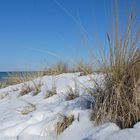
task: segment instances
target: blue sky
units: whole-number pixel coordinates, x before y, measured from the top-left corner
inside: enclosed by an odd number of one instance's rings
[[[101,42],[106,43],[106,33],[109,29],[112,15],[111,11],[112,7],[112,0],[48,0],[0,0],[0,71],[7,71],[22,70],[29,69],[34,70],[40,67],[46,66],[54,63],[61,60],[70,62],[77,60],[81,58],[87,60],[88,56],[87,50],[85,46],[83,39],[85,35],[88,39],[88,43],[96,53],[96,44],[95,39],[98,38]],[[132,0],[123,0],[120,5],[120,8],[124,10],[128,5],[128,7],[132,4]],[[137,3],[136,5],[140,4],[137,0],[133,0]]]

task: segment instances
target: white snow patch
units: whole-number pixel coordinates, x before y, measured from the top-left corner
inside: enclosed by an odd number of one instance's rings
[[[100,74],[96,74],[87,76],[79,76],[79,73],[71,73],[69,74],[63,74],[56,76],[46,76],[37,79],[33,81],[27,82],[31,87],[34,83],[37,84],[41,83],[42,87],[40,87],[40,91],[35,97],[30,93],[23,96],[19,96],[23,83],[5,88],[0,90],[0,140],[72,140],[125,140],[123,139],[132,140],[139,140],[140,136],[140,123],[137,123],[133,128],[121,130],[119,127],[112,123],[107,123],[100,126],[94,126],[94,123],[90,121],[91,106],[91,102],[94,102],[94,97],[88,94],[84,87],[94,90],[94,83],[92,82],[92,78],[102,83],[104,75]],[[74,115],[74,120],[71,125],[66,128],[59,136],[56,132],[56,125],[60,120],[59,115],[69,115]],[[78,89],[79,93],[79,97],[72,100],[67,101],[66,99],[68,86],[75,88],[75,81],[77,81]],[[56,86],[57,94],[45,99],[45,94],[47,89],[51,89],[54,83],[55,81]],[[35,107],[31,106],[32,103]],[[26,113],[22,113],[24,110]]]

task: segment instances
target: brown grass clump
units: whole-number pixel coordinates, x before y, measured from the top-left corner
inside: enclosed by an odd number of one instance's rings
[[[70,87],[67,88],[67,93],[66,100],[72,100],[78,97],[79,97],[78,91],[77,90],[79,89],[76,88],[74,89]]]
[[[60,134],[61,133],[67,128],[71,125],[74,120],[74,115],[67,116],[63,115],[61,115],[62,117],[61,121],[56,124],[56,130],[57,134]]]
[[[32,95],[35,96],[40,93],[42,85],[40,81],[37,85],[34,81],[33,83],[33,88]]]
[[[49,68],[44,71],[44,75],[58,75],[64,73],[71,73],[80,72],[80,76],[91,74],[93,73],[93,68],[92,64],[88,64],[87,62],[87,64],[82,61],[80,61],[77,63],[76,63],[71,66],[66,63],[65,63],[61,61],[62,62],[57,63],[53,66],[50,67],[52,68]]]
[[[55,82],[54,82],[51,89],[47,89],[45,96],[45,98],[48,98],[52,96],[57,94],[56,87],[56,86]]]
[[[28,102],[24,100],[22,100],[28,104],[20,110],[21,109],[17,110],[17,111],[21,113],[22,115],[26,115],[30,113],[31,112],[35,111],[36,109],[36,105],[32,103]]]
[[[24,95],[28,94],[33,91],[33,88],[27,84],[23,84],[22,88],[21,86],[20,96],[24,96]]]
[[[74,68],[76,72],[80,72],[80,76],[88,75],[89,74],[93,74],[93,65],[91,64],[87,64],[82,61],[81,61],[74,67],[76,68]]]
[[[32,92],[32,95],[35,96],[40,93],[42,84],[40,83],[42,82],[36,83],[33,81],[32,82],[33,85],[32,86],[28,83],[24,83],[21,88],[20,95],[21,96],[28,94]]]
[[[106,36],[108,36],[109,46],[109,53],[107,54],[109,58],[105,57],[103,60],[102,66],[102,70],[105,74],[105,78],[104,87],[99,86],[98,84],[97,92],[97,96],[93,114],[91,118],[95,121],[95,124],[101,124],[107,122],[113,122],[115,123],[122,128],[126,128],[133,127],[134,124],[140,120],[140,52],[138,44],[139,44],[140,40],[140,32],[134,33],[132,29],[133,21],[134,21],[133,16],[134,15],[130,14],[127,28],[125,32],[124,37],[122,37],[118,34],[119,30],[118,28],[118,24],[116,21],[115,39],[111,41],[109,34]]]
[[[69,72],[68,65],[67,64],[63,62],[60,62],[56,64],[55,65],[48,69],[43,73],[46,75],[58,75],[64,73],[68,73]]]
[[[52,96],[57,94],[55,90],[47,90],[47,92],[45,96],[45,98],[48,98]]]

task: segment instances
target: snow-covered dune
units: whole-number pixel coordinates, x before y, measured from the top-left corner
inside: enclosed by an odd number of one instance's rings
[[[91,80],[92,78],[101,81],[104,75],[98,75],[98,74],[87,76],[79,76],[79,73],[75,73],[71,74],[63,74],[56,76],[46,76],[29,82],[7,87],[8,88],[0,89],[0,140],[72,140],[125,140],[123,139],[132,140],[139,140],[140,136],[140,123],[138,123],[133,127],[135,128],[120,130],[120,128],[113,123],[109,123],[98,126],[94,126],[94,122],[90,121],[90,115],[92,111],[92,104],[90,104],[94,102],[94,97],[87,92],[86,88],[94,90],[94,85]],[[58,122],[62,120],[64,116],[74,116],[74,120],[65,128],[65,130],[58,134],[56,130]],[[27,93],[20,95],[23,91],[23,87],[27,89],[27,85],[31,87],[40,86],[38,91],[34,96],[34,91],[32,90]],[[76,96],[70,100],[67,98],[69,94],[68,90],[71,87],[73,91],[78,92]],[[54,84],[56,87],[56,93],[51,95],[47,95],[53,88]]]

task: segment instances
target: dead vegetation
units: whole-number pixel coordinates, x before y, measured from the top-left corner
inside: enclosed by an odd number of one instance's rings
[[[93,65],[88,63],[83,63],[85,62],[81,61],[80,62],[76,64],[75,68],[74,68],[76,72],[80,72],[80,76],[88,75],[89,74],[93,74]]]
[[[46,88],[48,89],[47,90],[45,94],[45,98],[48,98],[52,96],[57,94],[56,88],[56,84],[57,83],[53,82],[51,89]]]
[[[9,93],[0,93],[0,99],[4,99],[7,95],[8,96]]]
[[[61,62],[63,61],[59,62],[51,66],[50,68],[42,70],[43,71],[27,72],[29,71],[21,72],[12,72],[8,73],[8,78],[5,82],[1,83],[0,84],[0,88],[2,88],[6,87],[10,85],[13,85],[28,82],[26,81],[31,81],[37,78],[42,77],[46,75],[57,75],[65,73],[71,73],[80,72],[80,76],[88,75],[89,74],[93,74],[93,65],[86,63],[85,63],[82,61],[79,62],[72,65],[74,66],[71,67],[67,64],[69,63]]]
[[[19,111],[22,115],[26,115],[30,113],[31,112],[35,111],[36,109],[36,105],[32,103],[25,101],[25,100],[23,101],[27,103],[27,105],[21,109],[18,110],[18,113]]]
[[[6,82],[7,85],[12,85],[22,83],[29,81],[31,81],[35,79],[43,76],[44,74],[44,72],[42,71],[38,71],[34,72],[17,72],[9,73],[9,76],[7,81]]]
[[[62,133],[66,128],[67,128],[71,125],[74,120],[74,115],[64,116],[66,115],[61,115],[61,119],[58,123],[57,121],[56,128],[57,135],[58,134]]]
[[[67,94],[66,99],[67,101],[72,100],[78,97],[79,97],[79,93],[77,87],[76,85],[74,89],[72,87],[68,87],[67,90]]]
[[[27,94],[32,93],[33,96],[36,96],[38,94],[40,94],[38,93],[42,90],[41,89],[42,84],[39,82],[38,84],[34,82],[33,81],[33,85],[32,85],[28,83],[24,83],[21,88],[20,92],[20,96],[26,95]]]
[[[29,84],[25,84],[25,82],[21,88],[20,92],[20,96],[24,96],[24,95],[28,94],[33,91],[33,89]]]
[[[93,65],[88,63],[84,63],[84,61],[81,61],[74,64],[70,67],[68,64],[69,63],[65,63],[61,61],[62,62],[57,63],[53,66],[45,71],[44,70],[44,75],[58,75],[64,73],[71,73],[80,72],[80,76],[91,74],[93,74]]]
[[[109,51],[106,56],[105,54],[104,56],[101,63],[102,68],[101,71],[106,74],[105,77],[104,88],[97,84],[97,94],[96,101],[93,114],[92,115],[91,119],[95,121],[95,124],[101,124],[107,122],[113,122],[117,124],[121,129],[126,128],[133,127],[134,124],[140,120],[140,53],[139,49],[140,37],[140,30],[137,31],[139,32],[134,33],[133,29],[134,21],[134,17],[132,13],[129,16],[128,20],[128,24],[125,32],[123,37],[119,34],[118,23],[119,25],[118,21],[116,21],[115,30],[115,38],[111,39],[110,35],[108,34],[107,34],[109,45]],[[115,18],[118,19],[118,17]]]
[[[50,68],[45,71],[44,70],[44,75],[58,75],[64,73],[68,73],[69,71],[68,64],[67,64],[63,62],[60,62],[54,65],[50,67],[52,68]]]
[[[33,82],[33,88],[32,95],[35,96],[41,92],[41,88],[42,86],[41,82],[37,83]]]

